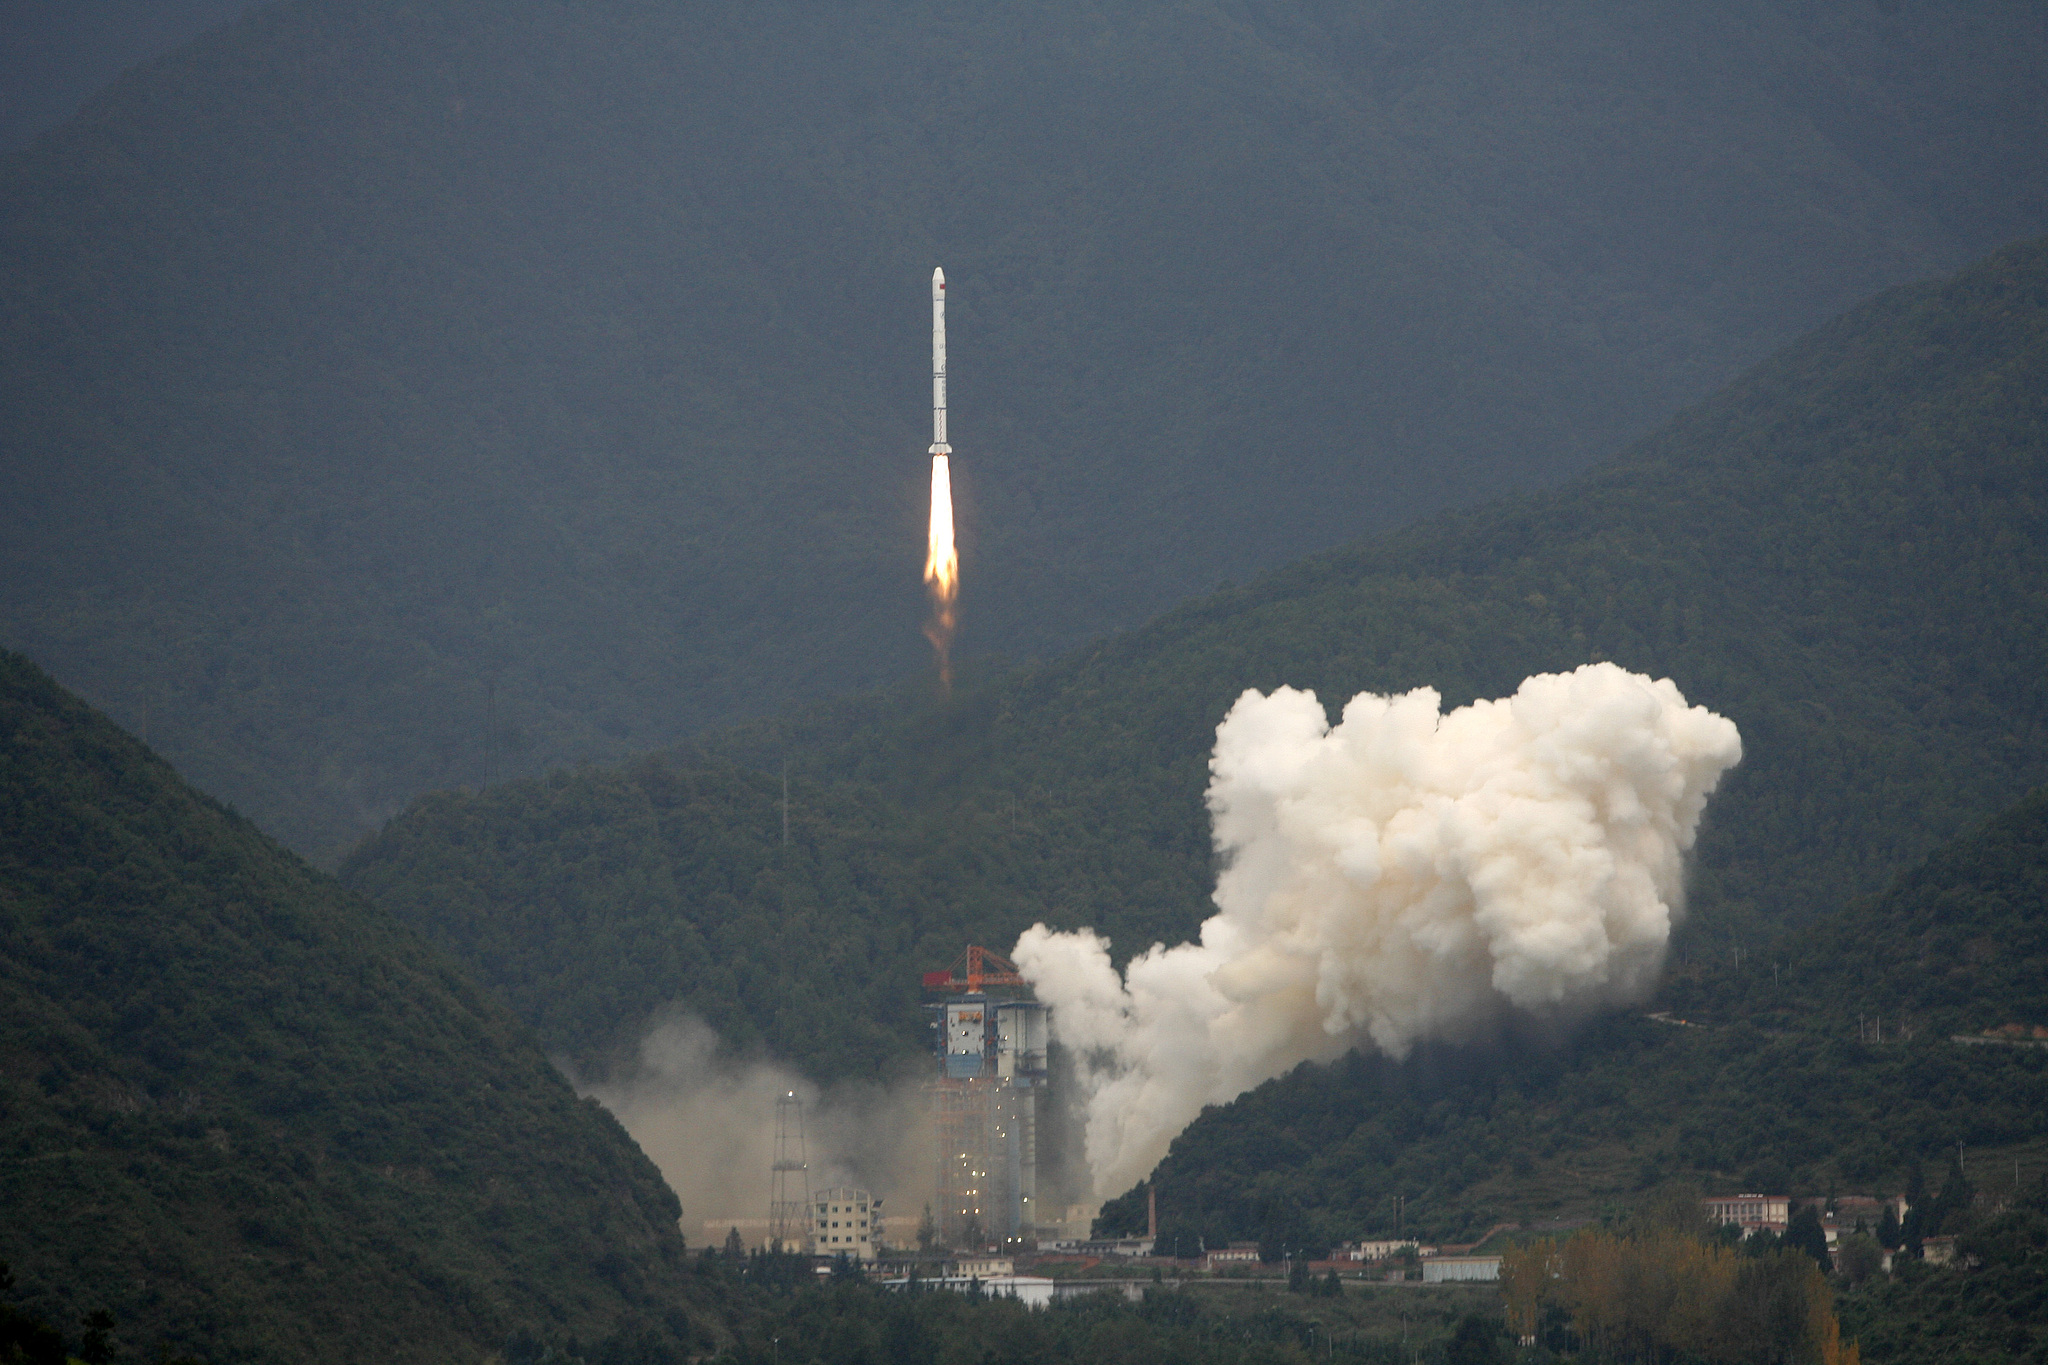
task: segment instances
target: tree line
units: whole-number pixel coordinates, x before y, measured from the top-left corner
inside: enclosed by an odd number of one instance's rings
[[[1562,1241],[1541,1238],[1515,1247],[1503,1255],[1500,1278],[1510,1328],[1529,1344],[1564,1325],[1585,1359],[1658,1365],[1684,1360],[1741,1365],[1861,1365],[1858,1345],[1843,1342],[1827,1278],[1811,1256],[1783,1246],[1754,1252],[1670,1230],[1631,1233],[1590,1227]]]

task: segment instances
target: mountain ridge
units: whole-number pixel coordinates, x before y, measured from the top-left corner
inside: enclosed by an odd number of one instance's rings
[[[23,1302],[59,1322],[110,1309],[126,1348],[242,1360],[490,1359],[516,1330],[549,1339],[648,1330],[708,1343],[718,1320],[685,1281],[674,1196],[611,1116],[575,1096],[518,1023],[439,952],[277,846],[247,821],[182,783],[168,766],[16,654],[0,653],[0,1024],[10,1043],[0,1064],[0,1225]]]
[[[1840,1192],[1896,1194],[1910,1187],[1920,1166],[1966,1144],[1980,1183],[2048,1169],[2036,1122],[2048,1100],[2048,1059],[2035,1049],[1959,1045],[1953,1037],[2035,1020],[2048,923],[2038,891],[2048,874],[2048,789],[2035,793],[1898,875],[1887,888],[1792,932],[1744,960],[1693,961],[1660,988],[1653,1015],[1618,1011],[1560,1048],[1507,1037],[1492,1048],[1435,1047],[1401,1062],[1354,1053],[1333,1066],[1308,1065],[1202,1113],[1148,1180],[1104,1206],[1105,1234],[1135,1234],[1156,1194],[1166,1235],[1179,1239],[1339,1240],[1392,1229],[1397,1192],[1416,1233],[1450,1241],[1496,1222],[1597,1217],[1667,1179],[1715,1190],[1766,1189],[1810,1198]]]
[[[829,1075],[870,1073],[884,1055],[848,1056],[851,1037],[750,1007],[723,983],[730,962],[747,962],[784,995],[838,990],[805,953],[763,954],[753,945],[786,922],[808,942],[890,944],[865,965],[862,1049],[920,1046],[919,974],[948,962],[964,938],[1002,948],[1034,921],[1107,933],[1119,962],[1155,943],[1187,940],[1207,914],[1214,870],[1203,793],[1215,722],[1244,688],[1310,687],[1328,708],[1355,693],[1435,686],[1447,705],[1511,693],[1524,676],[1604,658],[1677,681],[1688,697],[1737,721],[1748,755],[1709,804],[1692,872],[1680,961],[1764,942],[1837,908],[2048,778],[2048,644],[2030,624],[2048,618],[2048,409],[2048,242],[2012,247],[1948,281],[1892,292],[1806,339],[1618,462],[1557,492],[1532,494],[1304,561],[1048,663],[963,679],[948,703],[908,687],[740,728],[632,765],[425,799],[348,856],[342,878],[469,963],[564,1051],[599,1055],[669,1003],[683,1000],[717,1030]],[[660,793],[690,783],[732,793],[696,814],[736,834],[717,849],[659,822],[685,816]],[[665,964],[622,993],[598,990],[580,945],[595,928],[629,961]],[[616,796],[650,811],[632,833],[591,814]],[[793,851],[780,844],[776,771],[789,762]],[[489,907],[509,942],[483,949],[469,907]],[[914,934],[888,927],[891,905],[914,907]],[[720,947],[680,951],[682,925]],[[849,868],[865,879],[854,894],[833,889]]]
[[[745,715],[921,674],[923,279],[945,264],[953,291],[964,652],[1055,653],[1209,587],[1441,507],[1565,476],[1852,299],[2048,227],[2039,84],[2048,44],[2027,6],[1595,7],[1564,19],[1403,3],[1187,3],[1140,14],[1067,1],[1027,13],[644,4],[272,4],[108,89],[67,125],[1,162],[0,631],[296,848],[327,857],[424,790],[633,755]]]

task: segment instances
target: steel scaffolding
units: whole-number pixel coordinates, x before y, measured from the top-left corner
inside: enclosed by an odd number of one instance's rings
[[[777,1098],[774,1158],[772,1165],[772,1191],[769,1218],[769,1245],[785,1250],[803,1251],[808,1247],[812,1221],[801,1101],[793,1090]]]

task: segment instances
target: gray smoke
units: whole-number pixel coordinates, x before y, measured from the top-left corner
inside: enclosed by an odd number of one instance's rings
[[[684,1205],[683,1230],[694,1241],[706,1221],[766,1220],[770,1210],[777,1096],[794,1091],[802,1101],[811,1188],[855,1185],[884,1197],[889,1217],[917,1216],[936,1179],[934,1136],[914,1078],[889,1085],[850,1083],[821,1087],[789,1068],[767,1059],[739,1060],[722,1055],[717,1034],[701,1020],[678,1012],[655,1023],[644,1036],[633,1064],[600,1081],[575,1080],[578,1091],[602,1102],[654,1162]]]

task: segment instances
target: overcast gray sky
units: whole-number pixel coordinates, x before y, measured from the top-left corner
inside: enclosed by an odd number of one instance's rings
[[[89,95],[106,85],[126,69],[165,54],[212,27],[256,6],[259,0],[0,0],[0,151],[24,147],[40,133],[68,118]]]

